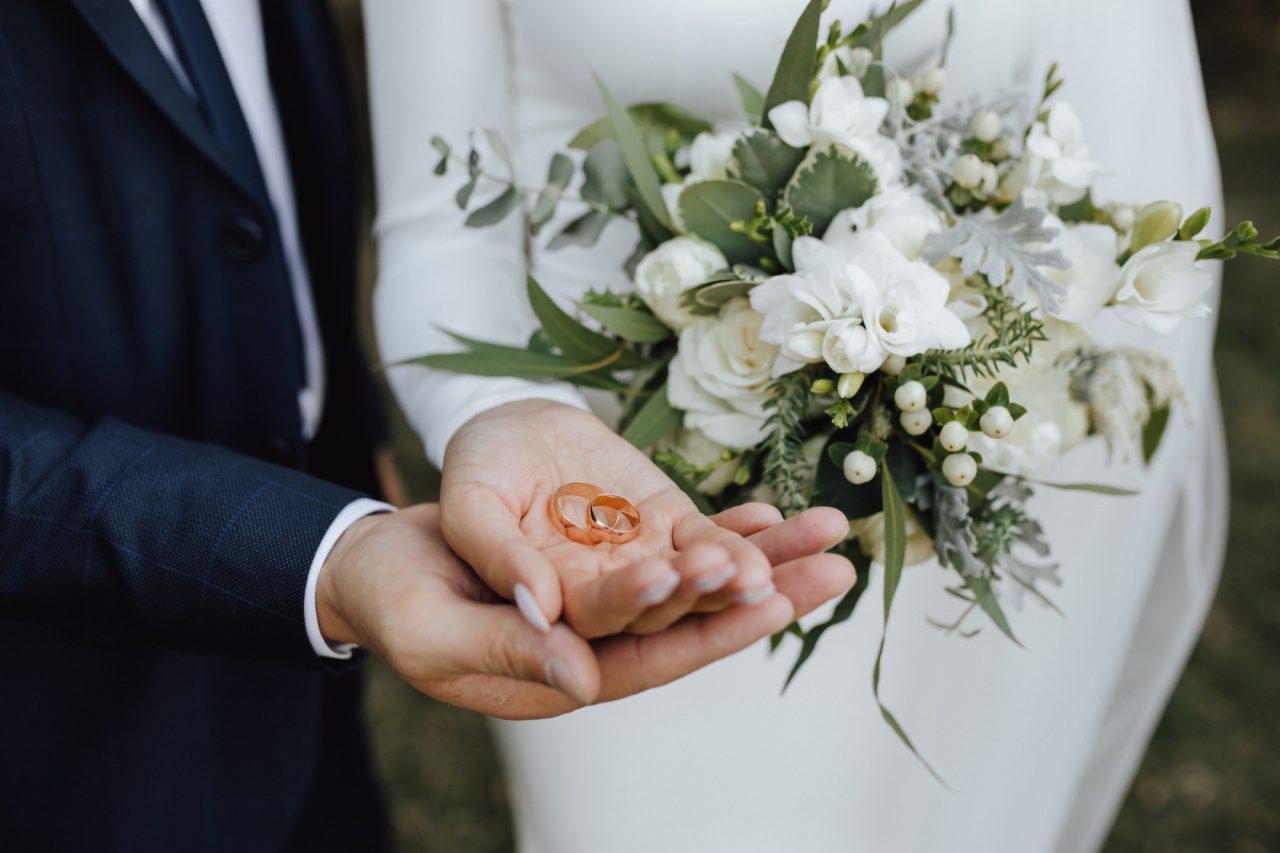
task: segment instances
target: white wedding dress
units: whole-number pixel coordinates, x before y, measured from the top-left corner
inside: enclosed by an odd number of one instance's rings
[[[897,596],[884,665],[883,698],[955,792],[934,782],[882,722],[870,693],[870,673],[881,623],[879,571],[852,621],[831,632],[785,697],[778,694],[796,647],[789,642],[772,658],[762,644],[661,690],[549,721],[497,724],[522,853],[868,853],[1089,851],[1100,846],[1202,623],[1222,560],[1226,501],[1224,451],[1211,360],[1213,319],[1188,323],[1157,344],[1176,360],[1193,402],[1176,415],[1154,466],[1107,466],[1104,449],[1093,441],[1061,460],[1058,479],[1141,485],[1141,497],[1115,498],[1044,491],[1033,503],[1054,546],[1064,585],[1052,592],[1066,619],[1034,605],[1010,615],[1025,650],[988,627],[972,640],[944,636],[923,618],[954,615],[956,602],[942,592],[950,577],[931,564],[907,571]],[[461,173],[436,179],[430,137],[438,132],[459,146],[472,128],[495,128],[508,140],[525,183],[539,184],[551,154],[602,111],[591,72],[599,73],[623,103],[668,99],[719,122],[738,119],[730,72],[737,71],[764,89],[803,0],[365,0],[379,202],[380,275],[375,316],[384,362],[450,347],[436,325],[484,338],[524,341],[531,325],[522,283],[527,270],[567,302],[588,288],[626,286],[620,266],[635,241],[626,224],[616,222],[593,250],[527,248],[518,222],[483,230],[465,229],[452,197]],[[1218,172],[1187,5],[1166,0],[1035,2],[1024,0],[954,0],[958,25],[944,98],[1015,85],[1037,90],[1049,60],[1058,59],[1096,158],[1110,171],[1100,182],[1100,198],[1130,201],[1173,198],[1189,210],[1211,203],[1220,216]],[[452,430],[481,409],[517,396],[550,395],[573,401],[573,392],[399,368],[390,373],[397,395],[437,464]],[[907,70],[933,53],[944,33],[947,0],[932,0],[888,41],[887,60]],[[1092,331],[1102,340],[1152,345],[1146,333],[1104,322]],[[868,14],[869,0],[834,0],[827,14],[851,25]]]

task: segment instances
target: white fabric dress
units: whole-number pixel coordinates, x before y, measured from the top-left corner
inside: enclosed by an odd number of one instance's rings
[[[885,661],[883,697],[955,792],[934,782],[882,722],[870,694],[870,672],[881,623],[879,570],[852,621],[832,631],[785,697],[778,694],[795,646],[771,658],[763,645],[649,694],[547,721],[495,724],[509,780],[521,853],[914,853],[918,851],[1088,851],[1099,847],[1202,623],[1222,560],[1226,494],[1223,443],[1211,362],[1213,320],[1188,323],[1155,344],[1175,358],[1194,403],[1175,416],[1154,466],[1107,466],[1104,448],[1091,442],[1060,462],[1058,478],[1141,485],[1142,496],[1122,499],[1045,491],[1033,502],[1054,546],[1065,584],[1053,594],[1066,620],[1033,604],[1010,616],[1025,650],[988,628],[971,641],[942,635],[923,618],[954,616],[956,603],[942,592],[949,577],[930,564],[908,571],[898,593]],[[671,100],[719,122],[737,120],[731,70],[764,88],[803,0],[365,0],[379,205],[380,280],[376,296],[377,331],[384,361],[451,347],[436,325],[484,338],[523,342],[531,326],[522,283],[527,271],[567,302],[589,287],[625,287],[621,264],[635,241],[626,224],[611,224],[599,247],[551,252],[527,244],[517,221],[483,231],[466,229],[451,197],[461,178],[436,179],[429,137],[438,132],[459,146],[471,128],[494,127],[508,140],[525,183],[539,183],[551,153],[602,112],[591,74],[597,71],[622,101]],[[1134,201],[1171,197],[1190,209],[1220,202],[1217,162],[1206,111],[1189,13],[1185,3],[1151,0],[1050,2],[956,0],[958,26],[944,98],[1014,85],[1036,89],[1050,59],[1062,60],[1066,96],[1082,115],[1095,158],[1108,167],[1098,197]],[[399,399],[437,464],[452,432],[472,414],[522,395],[578,400],[571,390],[397,368],[390,374]],[[929,57],[943,36],[947,2],[933,0],[890,38],[887,59],[904,70]],[[1091,331],[1103,341],[1152,345],[1144,332],[1103,322]],[[867,15],[869,0],[834,0],[827,15],[852,24]]]

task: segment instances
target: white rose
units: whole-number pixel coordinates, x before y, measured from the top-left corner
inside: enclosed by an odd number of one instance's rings
[[[715,468],[694,487],[701,493],[714,496],[719,494],[731,483],[739,465],[737,458],[724,459],[726,447],[714,441],[698,429],[682,429],[676,430],[658,442],[657,449],[672,450],[692,466],[702,469]]]
[[[1168,334],[1185,319],[1207,316],[1211,310],[1203,300],[1214,285],[1214,276],[1197,265],[1196,258],[1201,248],[1195,242],[1177,241],[1149,245],[1135,253],[1124,265],[1120,273],[1120,286],[1115,296],[1117,314],[1126,321],[1161,334]]]
[[[879,132],[889,109],[889,102],[883,98],[865,96],[860,83],[854,76],[832,77],[821,82],[809,105],[797,100],[783,103],[769,111],[769,118],[780,138],[788,144],[798,148],[821,147],[834,144],[847,147],[871,165],[882,188],[896,185],[902,180],[903,168],[901,153],[896,144]]]
[[[1049,339],[1036,345],[1030,363],[1021,363],[1015,368],[1003,368],[994,379],[982,379],[971,382],[969,387],[980,397],[984,397],[996,381],[1006,382],[1012,400],[1028,409],[1027,414],[1015,421],[1012,430],[1003,438],[993,439],[978,431],[970,433],[968,448],[982,454],[984,467],[1024,476],[1036,476],[1087,436],[1089,428],[1088,407],[1074,398],[1071,392],[1072,378],[1068,355],[1082,349],[1091,349],[1094,343],[1079,326],[1059,322],[1049,318],[1044,329]]]
[[[1058,319],[1074,323],[1084,323],[1093,319],[1110,302],[1119,286],[1120,267],[1116,262],[1117,239],[1115,231],[1108,226],[1093,224],[1079,224],[1067,226],[1055,217],[1048,217],[1044,224],[1059,231],[1053,243],[1065,255],[1071,266],[1066,269],[1046,268],[1042,270],[1050,279],[1063,286],[1067,292],[1059,297],[1059,310],[1053,315]]]
[[[695,318],[681,304],[683,294],[691,288],[703,282],[712,274],[729,267],[725,257],[714,245],[695,237],[681,236],[664,242],[643,258],[636,267],[635,282],[637,292],[658,318],[678,332]]]
[[[746,298],[738,298],[726,303],[717,317],[700,317],[685,327],[680,336],[677,354],[671,363],[667,389],[671,404],[684,412],[684,427],[701,431],[712,440],[727,447],[745,449],[755,446],[766,436],[763,428],[767,415],[763,405],[769,398],[772,366],[778,349],[759,338],[762,316],[753,309]]]
[[[895,188],[879,193],[859,207],[839,212],[833,220],[823,238],[824,242],[839,248],[846,247],[854,232],[874,231],[880,234],[903,255],[910,260],[918,260],[925,252],[927,237],[944,229],[938,210],[926,201],[917,189]]]
[[[1046,121],[1034,124],[1025,144],[1034,178],[1033,186],[1055,204],[1062,205],[1073,203],[1083,198],[1101,167],[1094,161],[1084,138],[1083,124],[1078,114],[1067,102],[1059,101],[1051,107]]]

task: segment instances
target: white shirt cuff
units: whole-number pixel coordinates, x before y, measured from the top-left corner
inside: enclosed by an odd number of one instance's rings
[[[357,521],[371,514],[396,511],[394,507],[386,503],[368,498],[359,498],[343,508],[328,528],[317,549],[307,577],[304,596],[304,621],[308,638],[316,656],[332,659],[350,659],[355,648],[355,644],[339,644],[333,647],[327,642],[320,631],[316,601],[317,582],[321,569],[339,538]]]

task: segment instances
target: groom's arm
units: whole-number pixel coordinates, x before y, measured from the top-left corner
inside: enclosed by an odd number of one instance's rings
[[[347,524],[378,506],[360,494],[302,474],[213,446],[182,440],[110,420],[91,426],[0,392],[0,618],[55,623],[85,642],[138,644],[179,650],[301,662],[313,661],[322,642],[313,619],[314,577],[327,552]]]

